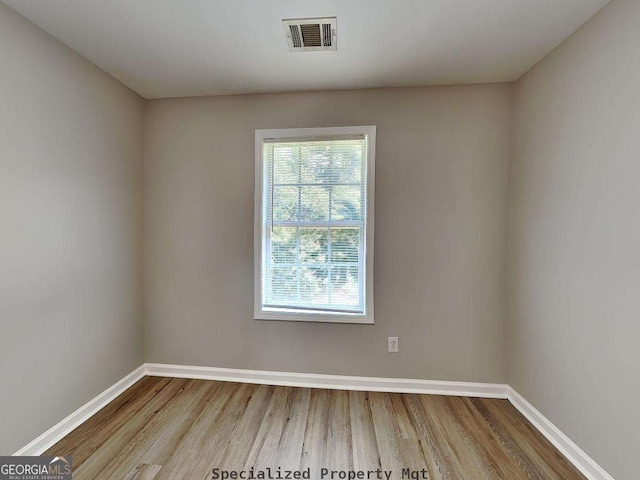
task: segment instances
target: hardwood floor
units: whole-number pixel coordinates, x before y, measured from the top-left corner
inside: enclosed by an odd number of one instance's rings
[[[361,479],[509,479],[585,479],[507,400],[484,399],[410,394],[397,394],[282,387],[198,380],[145,377],[50,449],[46,455],[73,455],[74,480],[111,479],[141,480],[214,479],[214,468],[221,480],[223,472],[254,470],[256,475],[270,467],[272,478],[279,472],[309,470],[311,479],[341,480],[362,471]]]

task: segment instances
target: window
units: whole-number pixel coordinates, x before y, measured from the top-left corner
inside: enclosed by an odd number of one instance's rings
[[[356,127],[272,130],[256,130],[255,275],[255,319],[261,319],[357,323],[373,323],[373,220],[375,127]]]

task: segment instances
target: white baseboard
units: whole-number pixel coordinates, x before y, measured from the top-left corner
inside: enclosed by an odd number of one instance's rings
[[[559,429],[549,420],[511,387],[507,387],[509,401],[561,452],[564,456],[590,480],[615,480],[610,475]]]
[[[145,375],[152,376],[199,379],[299,387],[403,393],[428,394],[507,399],[573,464],[590,480],[615,480],[611,476],[524,398],[508,385],[483,383],[351,376],[267,371],[224,368],[145,363],[18,451],[13,455],[40,455],[57,442],[104,407]]]
[[[21,449],[14,453],[14,456],[36,456],[40,455],[96,413],[143,377],[145,376],[144,365],[142,365],[81,407]]]
[[[507,398],[507,385],[499,384],[464,382],[390,378],[367,377],[319,374],[265,371],[224,368],[157,364],[150,363],[144,365],[147,375],[153,376],[187,378],[286,386],[316,388],[403,393],[433,394],[442,395],[493,398]]]

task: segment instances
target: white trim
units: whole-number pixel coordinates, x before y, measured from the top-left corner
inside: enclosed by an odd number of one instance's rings
[[[25,446],[13,454],[15,456],[36,456],[40,455],[80,425],[91,417],[138,381],[145,376],[145,370],[144,365],[142,365],[126,376],[85,404]]]
[[[500,384],[391,378],[367,377],[320,374],[264,371],[226,368],[157,364],[145,364],[146,374],[152,376],[187,378],[286,386],[347,390],[391,392],[398,393],[409,393],[480,397],[487,398],[507,398],[507,385]]]
[[[516,391],[512,387],[507,386],[508,399],[513,405],[517,409],[579,470],[590,480],[615,480],[590,457],[557,427]]]
[[[374,221],[376,132],[376,126],[347,126],[345,127],[295,128],[285,129],[260,129],[255,131],[255,172],[254,223],[254,320],[276,320],[368,324],[374,324]],[[263,193],[263,145],[266,140],[274,139],[328,137],[344,136],[347,135],[363,135],[367,137],[367,170],[365,232],[365,310],[365,314],[325,313],[309,313],[278,311],[270,311],[263,309],[261,296],[262,288],[262,263],[263,211],[262,207]]]

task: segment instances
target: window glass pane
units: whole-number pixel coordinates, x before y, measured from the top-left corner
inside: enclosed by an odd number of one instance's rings
[[[328,230],[325,228],[299,228],[300,240],[300,262],[307,263],[327,263]]]
[[[286,187],[278,186],[273,186],[273,217],[274,221],[295,221],[298,217],[298,196],[299,188],[287,186]]]
[[[300,272],[300,284],[301,304],[309,306],[320,305],[326,305],[329,303],[328,292],[328,268],[308,266],[302,266]]]
[[[299,149],[289,144],[277,144],[273,146],[273,184],[283,184],[298,183],[299,179],[299,168],[300,160]]]
[[[329,191],[330,187],[318,186],[306,186],[304,187],[300,187],[301,195],[301,208],[300,221],[325,221],[329,220]]]
[[[274,227],[271,233],[271,258],[274,263],[296,263],[296,227]]]
[[[302,183],[321,184],[331,182],[330,174],[331,170],[331,148],[327,142],[321,143],[311,143],[305,144],[300,148],[301,156],[304,160],[300,166]]]
[[[362,188],[357,186],[334,186],[333,190],[331,210],[332,220],[346,220],[357,221],[361,220],[361,202]]]
[[[358,263],[359,259],[360,241],[360,228],[331,228],[331,263]]]
[[[271,301],[275,303],[284,304],[292,304],[297,297],[297,277],[298,267],[294,266],[274,266],[271,270]]]
[[[332,181],[337,184],[346,183],[360,183],[362,179],[364,160],[364,151],[363,144],[359,143],[355,145],[344,145],[339,148],[333,148],[331,156],[331,161]]]
[[[364,269],[366,264],[363,250],[365,221],[366,139],[343,138],[339,140],[306,140],[297,142],[265,143],[263,154],[263,230],[262,301],[264,306],[315,310],[365,312]]]
[[[330,292],[332,303],[337,306],[350,307],[356,307],[360,305],[360,298],[359,277],[358,273],[359,269],[357,266],[332,266],[330,270],[331,282]]]

